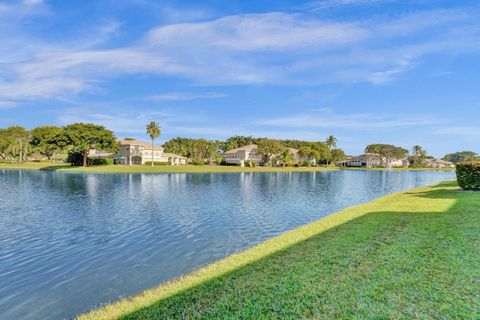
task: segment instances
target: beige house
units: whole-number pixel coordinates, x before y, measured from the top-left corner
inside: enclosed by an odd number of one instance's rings
[[[245,146],[228,151],[224,153],[223,158],[224,161],[229,164],[236,164],[244,167],[246,161],[253,161],[259,164],[263,164],[263,160],[262,156],[258,154],[258,146],[255,144],[251,144],[246,146]],[[290,152],[294,158],[294,162],[297,163],[304,161],[310,161],[313,165],[317,164],[315,160],[312,160],[299,156],[299,150],[294,148],[288,148]]]
[[[187,158],[182,156],[171,153],[166,153],[162,147],[154,146],[152,153],[152,145],[146,142],[138,140],[130,140],[120,139],[116,141],[120,144],[118,153],[115,157],[120,164],[127,165],[142,165],[148,162],[154,161],[155,162],[167,162],[173,165],[187,164]]]
[[[425,159],[425,160],[427,167],[434,168],[451,168],[455,167],[455,164],[451,162],[443,160],[437,159]]]
[[[385,158],[373,153],[367,153],[352,157],[343,161],[338,162],[337,165],[343,167],[364,167],[368,168],[379,167],[387,167],[388,164]],[[399,159],[391,161],[390,164],[391,167],[408,167],[409,163],[407,158]]]
[[[253,161],[257,163],[262,163],[262,157],[257,152],[258,146],[255,144],[251,144],[245,146],[228,151],[223,154],[223,159],[226,163],[230,164],[234,164],[244,166],[246,161]]]

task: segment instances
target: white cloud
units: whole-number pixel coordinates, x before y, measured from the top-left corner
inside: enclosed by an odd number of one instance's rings
[[[320,115],[312,114],[304,114],[302,115],[294,115],[287,117],[268,119],[254,121],[254,124],[265,126],[287,128],[312,128],[335,129],[359,129],[364,130],[386,128],[384,129],[393,128],[430,125],[444,122],[440,119],[428,116],[409,116],[389,115],[367,114],[350,114],[346,115],[332,114],[324,114]]]
[[[185,92],[170,92],[168,93],[164,93],[150,96],[145,98],[148,100],[157,101],[180,101],[200,99],[219,98],[227,97],[229,95],[225,93],[215,92],[205,92],[201,93]]]
[[[3,63],[0,69],[0,98],[9,100],[20,99],[47,99],[71,96],[83,92],[97,93],[104,82],[125,74],[148,74],[186,78],[200,85],[266,84],[289,83],[307,85],[332,82],[369,82],[376,85],[389,83],[403,73],[416,67],[424,56],[431,54],[456,54],[480,50],[479,41],[480,27],[473,12],[457,10],[436,10],[393,17],[335,22],[322,20],[303,14],[272,13],[233,15],[202,22],[179,23],[153,28],[137,41],[127,46],[107,49],[97,48],[122,26],[114,21],[96,29],[95,34],[61,46],[39,41],[30,41],[25,34],[0,34],[5,39],[0,46]],[[182,99],[181,95],[166,95],[157,99]],[[402,45],[393,45],[400,37]],[[424,31],[424,37],[418,37]]]
[[[350,6],[365,5],[381,3],[386,3],[391,2],[396,0],[320,0],[318,1],[314,1],[310,2],[302,7],[306,9],[312,11],[319,11],[332,8],[344,6]]]

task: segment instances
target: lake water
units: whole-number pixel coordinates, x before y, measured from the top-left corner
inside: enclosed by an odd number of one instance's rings
[[[321,218],[345,207],[369,201],[382,195],[454,178],[454,172],[406,171],[340,171],[297,173],[127,174],[111,174],[10,170],[2,169],[0,173],[0,319],[57,319],[70,318],[94,307],[135,293],[251,246],[286,231]]]

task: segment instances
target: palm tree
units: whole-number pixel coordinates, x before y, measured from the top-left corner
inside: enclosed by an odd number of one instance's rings
[[[337,146],[337,137],[336,139],[333,135],[329,135],[326,140],[325,143],[329,149],[330,151]],[[327,167],[329,163],[329,160],[327,157]]]
[[[423,148],[421,146],[417,145],[415,145],[414,147],[413,145],[412,151],[414,156],[421,156],[424,152]]]
[[[328,136],[325,142],[329,149],[331,150],[331,149],[336,147],[337,145],[337,138],[332,135]]]
[[[160,127],[158,123],[154,121],[151,121],[146,127],[147,134],[148,134],[152,141],[152,152],[151,165],[153,168],[154,164],[154,143],[155,139],[159,137],[161,133]]]

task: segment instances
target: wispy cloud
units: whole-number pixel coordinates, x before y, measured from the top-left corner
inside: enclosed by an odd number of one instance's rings
[[[335,129],[370,129],[393,128],[420,126],[436,124],[444,122],[444,120],[429,116],[415,116],[389,115],[367,114],[352,114],[344,115],[324,113],[320,115],[312,114],[294,115],[287,117],[259,120],[254,121],[254,124],[265,126],[287,128],[312,128]]]
[[[146,100],[159,101],[180,101],[200,99],[206,99],[219,98],[228,97],[229,95],[225,93],[215,92],[193,93],[195,92],[168,92],[170,93],[165,93],[149,96],[145,98]]]
[[[207,21],[169,24],[153,28],[130,45],[106,49],[98,47],[121,27],[117,22],[111,22],[100,28],[92,36],[80,39],[77,44],[61,46],[34,41],[30,47],[22,47],[20,59],[8,53],[20,45],[17,40],[11,43],[12,36],[1,34],[10,45],[0,53],[5,52],[0,70],[0,97],[7,100],[22,99],[48,99],[68,96],[84,92],[96,93],[105,82],[122,75],[150,74],[190,79],[194,84],[211,85],[268,84],[298,84],[307,85],[332,82],[368,82],[376,85],[387,84],[393,81],[400,75],[416,67],[427,54],[456,54],[480,50],[478,39],[480,35],[480,25],[474,11],[460,10],[434,10],[393,17],[362,20],[338,21],[323,20],[301,13],[292,14],[277,12],[233,15]],[[159,101],[199,98],[177,93],[158,96]],[[27,36],[21,33],[22,43],[29,43]],[[398,38],[402,38],[402,45],[391,45]]]
[[[365,5],[391,2],[396,0],[321,0],[317,1],[312,1],[303,6],[303,8],[309,10],[313,11],[317,11],[324,10],[337,7],[346,6],[352,6]]]

